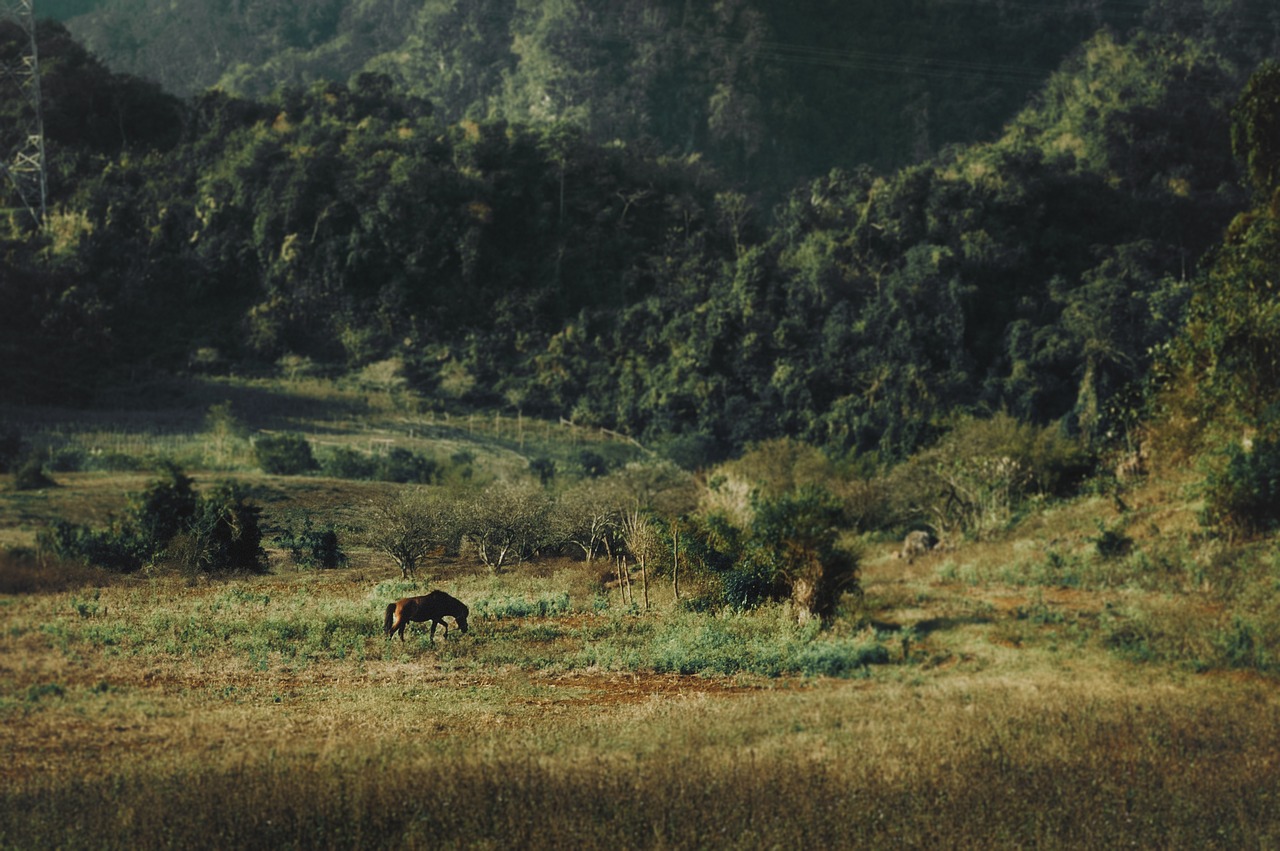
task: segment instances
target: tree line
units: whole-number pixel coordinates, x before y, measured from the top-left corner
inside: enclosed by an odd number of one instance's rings
[[[1191,317],[1213,327],[1217,314],[1202,307],[1225,226],[1255,202],[1238,164],[1265,174],[1275,156],[1262,131],[1251,135],[1234,109],[1253,67],[1240,6],[1232,6],[1193,35],[1140,31],[1127,39],[1103,30],[1072,55],[992,142],[951,147],[900,171],[839,167],[793,188],[772,207],[708,159],[639,140],[598,141],[586,121],[455,120],[387,73],[361,72],[348,83],[321,82],[247,100],[214,89],[182,101],[137,78],[112,73],[53,22],[41,26],[53,202],[46,228],[34,233],[11,211],[2,247],[0,389],[14,400],[85,398],[104,381],[172,367],[271,371],[304,361],[337,373],[392,359],[415,390],[449,404],[501,407],[615,429],[694,467],[786,434],[851,458],[898,461],[949,432],[962,417],[1000,412],[1095,442],[1126,433],[1140,417],[1161,354]]]
[[[362,72],[383,73],[408,91],[431,101],[445,122],[492,117],[520,124],[574,123],[598,141],[649,139],[662,150],[702,153],[728,174],[780,187],[826,171],[867,162],[884,169],[909,165],[946,144],[987,138],[1078,44],[1104,25],[1123,33],[1136,26],[1161,26],[1187,2],[1134,3],[1098,0],[1068,4],[1013,5],[985,0],[914,0],[910,3],[737,0],[703,4],[659,0],[564,0],[550,4],[513,0],[438,0],[413,4],[387,0],[259,0],[237,3],[191,0],[179,10],[160,0],[64,0],[45,11],[66,21],[74,35],[115,68],[155,79],[168,90],[188,97],[215,86],[240,96],[263,99],[285,84],[304,88],[317,81],[348,83]],[[1234,5],[1262,15],[1262,3],[1237,1]]]

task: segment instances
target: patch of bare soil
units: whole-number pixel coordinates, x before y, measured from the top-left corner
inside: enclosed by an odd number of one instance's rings
[[[602,707],[640,703],[655,697],[680,696],[734,696],[758,691],[760,686],[722,678],[709,678],[672,674],[638,673],[577,672],[568,674],[534,677],[531,681],[550,689],[569,688],[572,695],[562,700],[539,698],[539,702],[554,702],[569,705],[589,705]]]

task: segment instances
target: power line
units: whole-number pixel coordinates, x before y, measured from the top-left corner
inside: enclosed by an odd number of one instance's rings
[[[0,65],[0,86],[14,89],[23,103],[19,113],[16,141],[0,163],[0,167],[13,184],[23,205],[33,218],[37,228],[41,227],[45,219],[47,199],[47,180],[37,41],[33,5],[33,0],[0,0],[0,22],[11,21],[21,35],[17,45],[17,55]]]

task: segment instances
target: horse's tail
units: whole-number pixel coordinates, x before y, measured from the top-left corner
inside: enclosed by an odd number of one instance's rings
[[[391,635],[396,607],[396,603],[389,603],[386,609],[384,624],[384,631],[389,636]]]

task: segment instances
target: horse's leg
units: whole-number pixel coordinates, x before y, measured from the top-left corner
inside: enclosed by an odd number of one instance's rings
[[[434,619],[431,619],[430,642],[434,645],[434,636],[439,622]]]

